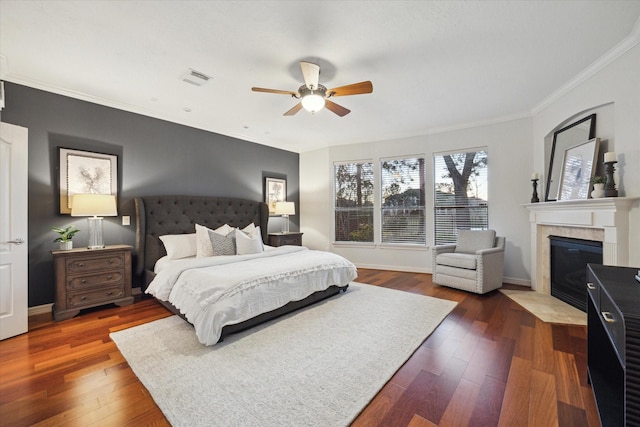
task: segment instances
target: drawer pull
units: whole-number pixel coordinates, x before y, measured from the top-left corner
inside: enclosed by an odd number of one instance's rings
[[[86,300],[86,296],[82,296],[81,299],[82,301]]]
[[[595,290],[596,288],[596,287],[593,283],[589,282],[587,284],[587,288],[591,290]]]
[[[113,291],[110,291],[106,294],[109,296],[113,295]]]
[[[78,263],[79,268],[80,267],[84,267],[84,263]]]
[[[107,278],[109,280],[111,280],[113,276],[112,275],[108,275]]]
[[[86,279],[82,279],[81,282],[82,283],[84,284],[88,281]]]
[[[602,315],[603,317],[606,322],[611,323],[615,323],[615,319],[610,312],[604,312],[603,310]]]

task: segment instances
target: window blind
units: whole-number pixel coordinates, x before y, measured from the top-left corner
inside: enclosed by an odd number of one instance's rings
[[[421,157],[392,159],[381,161],[380,173],[381,177],[381,243],[418,244],[426,244],[425,209],[425,159]]]
[[[374,185],[373,162],[342,162],[334,164],[334,185],[335,241],[340,242],[354,241],[359,242],[373,242],[374,230],[373,219]]]
[[[458,231],[462,229],[470,229],[479,230],[488,228],[488,186],[487,178],[488,168],[487,164],[488,154],[487,149],[475,149],[475,150],[446,153],[434,154],[434,241],[435,245],[455,243],[457,239]]]

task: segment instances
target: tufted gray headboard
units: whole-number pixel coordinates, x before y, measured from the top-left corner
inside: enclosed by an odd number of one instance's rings
[[[267,226],[269,215],[266,203],[236,198],[195,196],[147,196],[134,199],[137,223],[136,236],[137,263],[135,273],[141,275],[145,270],[152,271],[157,260],[166,254],[164,246],[158,236],[169,234],[182,234],[195,233],[195,223],[214,229],[225,224],[235,227],[243,227],[252,222],[261,228],[263,242],[267,243]]]

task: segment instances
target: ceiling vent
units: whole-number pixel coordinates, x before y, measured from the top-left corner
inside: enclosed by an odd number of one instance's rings
[[[212,78],[205,74],[195,70],[191,69],[182,77],[182,80],[186,82],[197,86],[201,86],[208,82]]]

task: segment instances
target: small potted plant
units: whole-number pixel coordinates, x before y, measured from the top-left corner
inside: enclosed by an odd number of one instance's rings
[[[75,234],[81,230],[76,229],[74,225],[71,225],[64,228],[55,226],[54,225],[51,229],[61,235],[53,241],[55,242],[59,242],[61,250],[69,250],[73,248],[73,244],[72,239]]]
[[[591,197],[594,198],[602,198],[604,195],[604,187],[606,182],[606,178],[605,176],[595,175],[590,181],[593,185],[594,189],[591,193]]]

